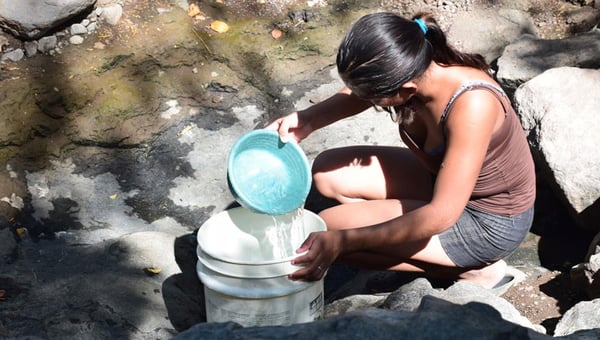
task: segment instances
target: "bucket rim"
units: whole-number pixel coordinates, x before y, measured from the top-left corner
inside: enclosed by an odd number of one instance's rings
[[[211,256],[207,254],[200,249],[197,249],[198,262],[200,262],[208,269],[226,276],[242,278],[253,278],[257,279],[264,278],[271,278],[287,276],[291,273],[301,268],[300,266],[292,265],[291,262],[281,262],[268,265],[262,265],[254,263],[246,264],[230,263]]]
[[[208,256],[213,259],[223,262],[232,264],[236,264],[250,266],[259,266],[279,264],[283,263],[290,262],[296,257],[304,255],[308,253],[307,251],[283,258],[279,259],[266,260],[262,261],[258,260],[249,261],[241,260],[234,260],[226,258],[216,257],[208,253],[201,248],[203,247],[199,244],[197,247],[197,254],[200,259],[200,252]]]
[[[307,289],[316,284],[324,285],[324,278],[317,281],[295,281],[291,280],[286,277],[281,277],[270,279],[274,282],[280,281],[279,285],[275,286],[269,284],[265,284],[269,279],[262,279],[246,278],[242,279],[221,274],[213,271],[198,261],[196,265],[197,274],[200,280],[205,287],[219,293],[234,297],[252,299],[275,298],[290,295]],[[234,283],[250,282],[251,289],[237,287]],[[260,287],[262,282],[264,287]],[[284,282],[287,284],[280,284]]]

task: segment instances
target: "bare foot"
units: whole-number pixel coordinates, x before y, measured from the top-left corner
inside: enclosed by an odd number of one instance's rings
[[[461,279],[477,284],[489,289],[494,287],[504,276],[507,268],[507,264],[503,259],[485,267],[479,269],[475,269],[462,273],[460,276]]]

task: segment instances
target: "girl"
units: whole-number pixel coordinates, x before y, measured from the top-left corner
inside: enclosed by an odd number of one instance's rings
[[[354,24],[340,45],[337,57],[337,69],[346,87],[328,99],[304,110],[290,114],[271,123],[267,128],[277,130],[284,141],[292,138],[299,142],[315,130],[360,112],[372,106],[383,108],[398,122],[401,138],[408,147],[354,146],[327,150],[316,157],[313,164],[314,185],[323,196],[337,200],[340,204],[322,211],[320,215],[327,224],[327,231],[311,234],[297,251],[307,253],[294,259],[293,263],[303,267],[290,275],[291,279],[320,280],[334,260],[363,268],[422,272],[429,276],[468,280],[490,289],[502,280],[507,266],[503,259],[519,246],[532,225],[535,194],[534,163],[521,125],[506,95],[490,75],[489,67],[480,55],[461,53],[448,44],[444,33],[429,14],[420,14],[409,20],[392,13],[375,13],[363,17]]]

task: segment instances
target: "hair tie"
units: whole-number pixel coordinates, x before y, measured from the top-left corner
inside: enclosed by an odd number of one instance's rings
[[[426,35],[428,30],[428,28],[422,19],[418,18],[417,18],[413,20],[413,21],[418,24],[424,35]]]

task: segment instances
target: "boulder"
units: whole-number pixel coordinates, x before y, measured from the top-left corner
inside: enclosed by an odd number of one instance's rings
[[[487,62],[491,63],[499,57],[506,46],[512,43],[524,34],[537,35],[536,30],[530,15],[523,11],[515,9],[485,9],[479,10],[460,12],[454,19],[447,33],[449,41],[466,52],[474,53],[478,53],[484,56]]]
[[[592,94],[600,93],[600,70],[585,69],[570,67],[562,67],[549,70],[527,82],[517,89],[515,96],[515,103],[538,165],[543,173],[547,174],[549,183],[556,189],[559,197],[564,198],[574,217],[585,229],[594,232],[600,231],[600,171],[600,153],[596,150],[600,142],[600,123],[598,116],[600,105],[600,97]]]
[[[28,0],[22,0],[20,1],[0,1],[0,27],[6,30],[17,37],[27,40],[32,40],[37,39],[71,19],[91,10],[97,0],[48,0],[44,1]]]
[[[600,29],[594,29],[588,32],[578,34],[562,39],[540,39],[530,34],[525,34],[517,41],[507,46],[498,60],[498,69],[496,77],[505,90],[511,94],[522,84],[551,68],[571,66],[572,67],[596,69],[600,67]]]
[[[592,301],[584,301],[579,303],[567,311],[558,323],[555,330],[555,336],[566,336],[574,334],[576,331],[578,335],[581,335],[581,330],[590,330],[588,333],[589,339],[598,338],[600,335],[600,299],[596,299]]]
[[[250,327],[244,328],[235,323],[209,323],[199,324],[177,335],[176,339],[240,339],[244,338],[267,339],[368,339],[444,339],[503,338],[509,335],[513,338],[524,339],[550,339],[551,337],[507,321],[493,307],[477,302],[472,302],[461,305],[431,296],[425,296],[416,311],[396,311],[373,308],[351,312],[343,315],[313,322],[288,326]]]

